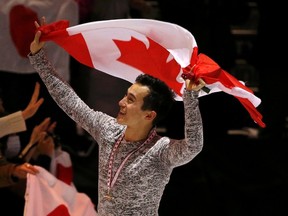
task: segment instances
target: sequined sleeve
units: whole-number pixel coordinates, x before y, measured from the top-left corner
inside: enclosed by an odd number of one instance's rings
[[[183,165],[191,161],[194,157],[200,153],[203,147],[203,130],[202,119],[201,114],[199,109],[198,92],[192,91],[188,91],[184,90],[183,98],[185,114],[185,138],[180,140],[176,140],[166,137],[166,142],[170,144],[166,145],[163,145],[162,153],[164,163],[170,163],[172,167],[175,167]],[[164,136],[161,140],[165,140]]]
[[[68,83],[63,80],[57,75],[56,71],[49,60],[48,61],[44,48],[34,55],[30,54],[28,56],[31,64],[38,73],[46,86],[50,94],[55,101],[58,105],[65,113],[82,127],[96,139],[96,137],[101,128],[104,129],[103,127],[111,127],[111,124],[106,123],[110,121],[114,122],[114,118],[111,117],[101,112],[92,110],[88,105],[84,103],[71,87]],[[106,129],[102,131],[107,131]]]

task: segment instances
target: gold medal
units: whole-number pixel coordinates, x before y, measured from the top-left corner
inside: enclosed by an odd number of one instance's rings
[[[106,195],[104,197],[107,201],[111,201],[113,198],[114,197],[110,195],[110,191],[108,191]]]

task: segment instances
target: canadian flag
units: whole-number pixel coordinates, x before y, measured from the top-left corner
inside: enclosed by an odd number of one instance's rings
[[[25,197],[25,201],[24,216],[96,216],[98,215],[95,209],[95,207],[91,200],[86,194],[78,192],[74,187],[63,182],[58,179],[53,175],[42,167],[36,166],[39,171],[39,173],[35,175],[28,174],[27,179]]]
[[[1,0],[0,3],[0,54],[1,58],[0,65],[0,70],[15,73],[28,74],[36,72],[26,58],[30,51],[30,44],[34,37],[35,29],[34,21],[40,20],[42,16],[45,16],[47,22],[51,22],[55,20],[60,20],[64,19],[69,21],[71,25],[75,25],[79,23],[79,19],[78,15],[79,11],[78,3],[74,0],[27,0]],[[69,66],[69,56],[65,51],[55,44],[51,44],[48,49],[47,55],[54,63],[57,70],[66,81],[70,81]]]
[[[261,102],[259,98],[255,96],[252,90],[247,87],[230,74],[219,67],[219,65],[207,56],[203,54],[198,54],[198,48],[194,36],[187,30],[176,24],[150,19],[116,19],[86,23],[69,27],[69,21],[62,20],[38,28],[42,33],[41,41],[47,41],[52,40],[67,51],[67,52],[81,63],[132,83],[139,74],[144,73],[152,75],[164,81],[169,87],[173,89],[178,96],[176,99],[181,101],[185,82],[183,78],[183,74],[189,74],[192,79],[202,78],[205,82],[209,92],[201,90],[200,96],[206,95],[214,92],[223,91],[236,97],[249,113],[253,120],[262,127],[266,127],[262,120],[262,115],[258,112],[256,108]]]

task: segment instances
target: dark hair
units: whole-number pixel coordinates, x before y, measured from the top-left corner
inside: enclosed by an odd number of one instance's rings
[[[159,79],[154,77],[147,74],[140,74],[136,79],[136,83],[143,85],[148,87],[150,91],[148,95],[143,98],[144,103],[143,104],[141,108],[143,110],[152,110],[156,112],[157,114],[156,118],[154,119],[153,124],[156,125],[160,121],[166,117],[170,110],[175,100],[174,101],[175,94],[164,82]]]

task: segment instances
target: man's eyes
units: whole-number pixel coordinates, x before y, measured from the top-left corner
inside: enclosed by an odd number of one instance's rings
[[[133,98],[127,97],[127,101],[130,103],[134,102]]]
[[[127,102],[131,103],[135,102],[135,98],[130,95],[125,94],[125,95]]]

